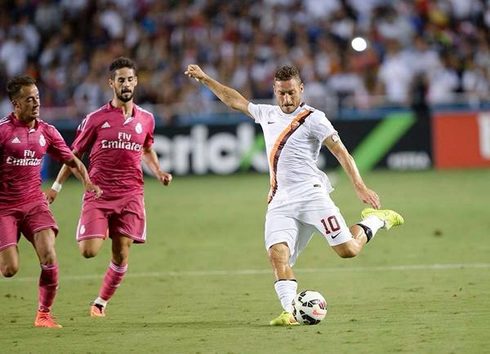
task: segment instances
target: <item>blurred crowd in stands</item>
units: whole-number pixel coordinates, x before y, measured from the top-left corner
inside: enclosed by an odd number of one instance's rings
[[[271,99],[273,76],[276,67],[289,62],[299,67],[306,86],[305,95],[309,104],[321,107],[328,101],[360,107],[376,104],[375,97],[382,97],[381,104],[414,105],[450,103],[462,94],[469,94],[475,99],[485,99],[489,97],[490,51],[490,0],[249,0],[0,0],[0,85],[0,112],[3,116],[12,110],[4,89],[7,78],[26,72],[38,80],[43,107],[75,107],[81,115],[104,104],[112,97],[107,83],[109,63],[116,57],[124,55],[134,59],[138,66],[137,104],[159,104],[158,119],[164,124],[174,124],[178,106],[203,112],[214,98],[210,93],[182,74],[189,63],[199,63],[208,74],[237,89],[250,99]],[[351,40],[360,36],[368,42],[367,50],[357,52],[351,47]]]

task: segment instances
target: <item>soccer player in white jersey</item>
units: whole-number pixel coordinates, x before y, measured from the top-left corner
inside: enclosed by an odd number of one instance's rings
[[[207,75],[198,65],[188,65],[185,74],[208,87],[223,103],[252,117],[263,129],[269,163],[271,186],[268,201],[268,208],[265,224],[265,244],[275,277],[275,289],[284,311],[269,323],[273,326],[289,326],[298,324],[292,315],[292,302],[297,292],[297,283],[292,268],[298,256],[308,243],[315,231],[322,234],[337,254],[344,259],[357,256],[365,244],[371,240],[380,228],[388,229],[403,223],[403,218],[397,213],[391,210],[380,210],[379,196],[365,185],[353,159],[343,144],[338,134],[324,113],[301,103],[301,97],[304,87],[297,69],[292,66],[284,66],[276,70],[274,78],[274,92],[278,105],[252,104],[237,91],[221,84]],[[372,207],[363,210],[361,214],[362,220],[349,228],[328,193],[333,190],[326,174],[319,170],[316,163],[322,143],[337,159],[349,177],[360,200]]]

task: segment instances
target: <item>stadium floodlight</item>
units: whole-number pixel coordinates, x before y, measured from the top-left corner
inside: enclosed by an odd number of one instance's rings
[[[356,37],[351,41],[351,45],[354,50],[358,52],[360,52],[364,51],[367,47],[367,43],[365,39],[361,37]]]

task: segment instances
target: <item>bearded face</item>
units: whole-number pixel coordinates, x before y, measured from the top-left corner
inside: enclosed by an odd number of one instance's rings
[[[110,84],[114,91],[116,98],[120,101],[125,103],[130,101],[133,99],[135,88],[137,85],[137,78],[135,74],[133,69],[127,68],[122,68],[115,71],[114,79],[110,79]]]

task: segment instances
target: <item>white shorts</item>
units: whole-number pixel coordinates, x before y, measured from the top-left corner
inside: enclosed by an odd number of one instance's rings
[[[266,215],[265,228],[265,246],[267,250],[274,244],[282,243],[286,243],[290,250],[290,266],[294,265],[299,255],[309,242],[315,232],[322,234],[328,242],[330,246],[334,246],[345,243],[352,239],[352,235],[339,210],[326,192],[319,195],[310,196],[314,199],[307,200],[303,197],[299,200],[281,200],[274,201],[270,204]]]

